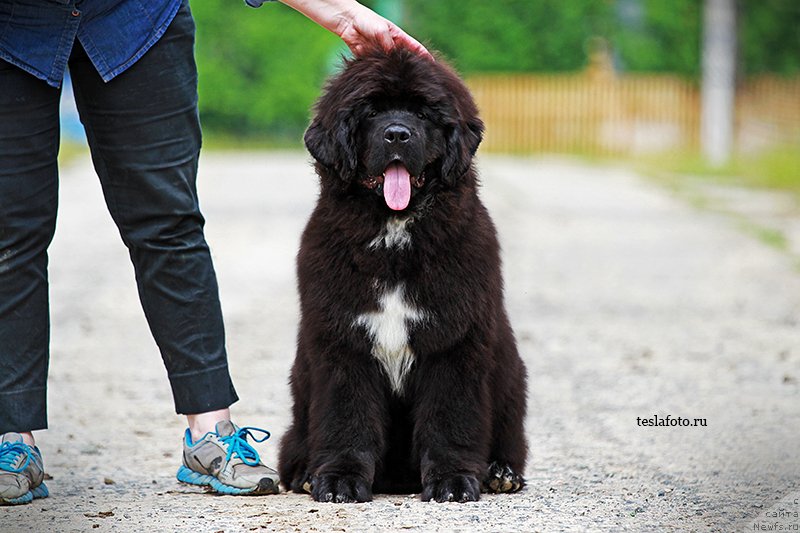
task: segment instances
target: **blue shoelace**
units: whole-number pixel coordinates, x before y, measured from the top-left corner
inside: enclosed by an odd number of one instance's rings
[[[235,433],[229,436],[220,436],[220,440],[227,445],[228,449],[226,461],[229,461],[234,454],[239,456],[245,465],[252,466],[257,466],[260,462],[260,457],[258,452],[246,441],[248,435],[257,443],[263,442],[270,438],[270,433],[264,429],[253,427],[243,427],[238,429]],[[257,438],[252,431],[260,432],[265,435],[261,438]]]
[[[19,473],[25,470],[31,461],[31,456],[30,447],[23,442],[5,442],[0,445],[0,470],[16,473]],[[26,455],[26,459],[20,467],[13,467],[22,453]]]

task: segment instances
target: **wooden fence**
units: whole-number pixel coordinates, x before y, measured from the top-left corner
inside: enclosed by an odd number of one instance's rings
[[[737,148],[744,152],[754,152],[773,145],[790,143],[796,145],[800,152],[800,78],[784,79],[772,77],[760,77],[743,84],[737,92],[736,119],[736,134]]]
[[[676,76],[658,75],[615,75],[610,70],[593,68],[583,73],[567,75],[499,75],[470,77],[467,81],[475,97],[487,127],[483,149],[491,152],[514,153],[545,152],[578,152],[594,154],[631,154],[681,149],[696,149],[699,143],[700,95],[699,85]],[[736,91],[736,150],[753,151],[776,143],[800,142],[800,79],[759,78],[743,83]]]

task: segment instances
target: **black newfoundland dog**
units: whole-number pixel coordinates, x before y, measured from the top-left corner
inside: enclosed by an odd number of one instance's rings
[[[526,375],[504,307],[499,251],[495,228],[480,198],[472,158],[482,138],[483,126],[472,98],[454,71],[443,63],[399,50],[348,60],[341,72],[330,80],[316,106],[316,115],[305,135],[305,144],[315,160],[321,186],[319,201],[305,229],[297,261],[302,316],[296,357],[292,371],[293,423],[282,441],[279,463],[280,477],[292,491],[309,491],[316,501],[369,502],[374,492],[406,493],[421,492],[423,501],[478,501],[481,492],[515,492],[525,484],[522,476],[527,450],[523,429],[526,401]]]

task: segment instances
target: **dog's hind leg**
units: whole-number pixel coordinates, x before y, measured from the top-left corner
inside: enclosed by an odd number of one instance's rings
[[[523,428],[526,409],[526,370],[518,354],[510,328],[505,328],[498,344],[497,363],[490,385],[492,398],[492,441],[489,458],[489,466],[482,482],[482,491],[495,493],[516,492],[524,486],[526,480],[522,477],[527,455],[527,446]]]
[[[308,458],[308,454],[306,438],[302,433],[300,429],[293,425],[282,438],[279,456],[279,465],[278,470],[285,487],[295,492],[310,492],[309,487],[309,475],[307,471]]]
[[[309,485],[308,460],[309,449],[308,436],[308,398],[310,385],[309,380],[307,359],[302,340],[298,343],[298,353],[292,368],[290,382],[293,399],[293,423],[281,440],[278,464],[279,475],[285,487],[295,492],[310,492]]]
[[[508,463],[500,462],[492,462],[489,466],[486,476],[482,482],[482,491],[494,493],[507,493],[516,492],[522,489],[525,484],[524,478],[514,470]]]

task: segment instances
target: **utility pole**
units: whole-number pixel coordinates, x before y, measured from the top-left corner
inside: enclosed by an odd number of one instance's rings
[[[705,0],[703,21],[701,115],[701,147],[704,157],[712,166],[720,167],[729,161],[733,148],[736,46],[736,25],[734,0]]]

